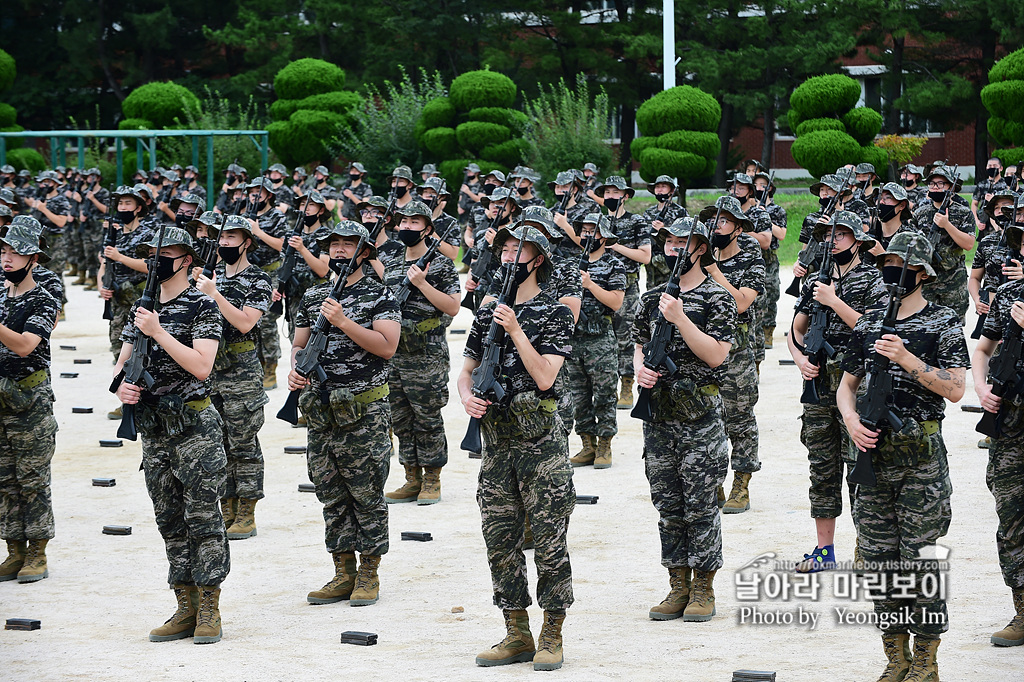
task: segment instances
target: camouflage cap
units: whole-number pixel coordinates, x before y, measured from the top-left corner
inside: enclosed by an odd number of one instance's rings
[[[524,208],[520,216],[520,222],[527,225],[535,227],[541,230],[553,245],[559,244],[566,236],[559,227],[553,220],[553,216],[551,211],[542,205],[534,205]]]
[[[530,167],[523,166],[519,166],[511,176],[513,179],[525,179],[532,183],[538,183],[541,179],[541,175]]]
[[[699,212],[698,219],[702,222],[706,223],[711,231],[717,230],[717,225],[712,225],[709,221],[713,220],[721,208],[721,213],[729,215],[741,228],[745,232],[753,231],[754,227],[753,223],[742,209],[738,200],[734,197],[726,195],[718,198],[713,206],[706,207]]]
[[[160,176],[172,183],[179,182],[180,179],[178,173],[174,171],[164,171]]]
[[[243,169],[245,168],[237,164],[233,163],[228,165],[225,171],[225,174],[229,173],[240,174],[247,172]]]
[[[839,182],[843,182],[845,180],[851,187],[857,185],[855,176],[856,172],[856,166],[853,164],[848,164],[854,167],[852,168],[845,166],[838,167],[835,174],[838,178]]]
[[[268,168],[268,172],[277,172],[283,175],[287,175],[287,168],[283,164],[279,163],[275,163]]]
[[[844,227],[851,230],[855,240],[863,244],[863,251],[874,247],[876,240],[869,234],[864,231],[862,218],[854,212],[843,210],[838,210],[824,222],[816,223],[812,235],[813,239],[818,242],[825,242],[829,237],[833,223],[838,227]]]
[[[27,170],[28,169],[24,169],[20,171],[17,173],[18,177],[31,177],[31,171]]]
[[[429,163],[424,164],[420,171],[420,175],[427,174],[438,174],[438,170],[435,164]]]
[[[498,181],[499,184],[504,184],[506,180],[506,175],[501,171],[496,169],[488,172],[484,175],[484,179],[491,177]]]
[[[408,217],[415,216],[420,216],[424,218],[428,226],[433,227],[433,218],[429,207],[423,201],[417,200],[412,200],[403,207],[395,209],[390,221],[390,225],[397,225],[400,221],[400,216],[404,216]]]
[[[954,173],[953,169],[947,166],[936,166],[929,171],[925,179],[927,184],[934,177],[940,177],[944,179],[948,182],[954,185],[954,191],[958,191],[962,185],[962,180],[957,173]]]
[[[367,172],[363,164],[359,162],[352,162],[348,167],[348,171],[350,172],[354,169],[362,175],[366,175]]]
[[[116,189],[112,194],[112,198],[115,203],[115,211],[116,209],[116,203],[123,197],[128,197],[134,199],[141,208],[140,217],[146,215],[149,209],[149,206],[140,190],[138,189],[138,185],[132,186],[122,185]]]
[[[391,182],[399,178],[405,179],[412,183],[414,183],[411,168],[405,165],[400,165],[394,169],[392,173],[386,179],[386,183],[390,186]]]
[[[10,174],[14,174],[16,171],[12,165],[8,164],[4,164],[3,166],[0,166],[0,173]]]
[[[583,171],[578,169],[570,169],[569,171],[576,177],[577,183],[581,186],[586,185],[587,179]]]
[[[1001,200],[1005,201],[1008,200],[1011,210],[1013,206],[1018,200],[1018,195],[1007,189],[996,192],[988,201],[985,202],[984,210],[989,216],[994,215],[994,211],[997,203]]]
[[[181,164],[177,163],[174,163],[170,168],[170,169],[180,173],[181,172],[183,168],[182,168]]]
[[[0,188],[0,202],[13,206],[16,205],[17,201],[13,191],[9,188]]]
[[[922,175],[924,171],[923,167],[911,164],[906,164],[899,169],[901,172],[905,170],[909,174]]]
[[[152,202],[154,199],[153,190],[145,183],[137,183],[132,187],[141,197],[147,200],[147,202]]]
[[[884,266],[885,256],[890,255],[895,255],[906,261],[911,266],[921,266],[930,277],[936,277],[936,273],[931,263],[933,256],[933,248],[930,239],[916,232],[906,231],[897,233],[892,239],[887,249],[881,254],[876,257],[876,266],[880,269]]]
[[[255,189],[259,188],[265,190],[272,196],[274,195],[275,189],[271,180],[264,176],[259,176],[247,185],[247,189]]]
[[[748,185],[752,187],[754,186],[754,182],[752,178],[748,174],[744,173],[735,173],[732,179],[729,183],[731,185],[739,184]]]
[[[763,171],[759,171],[752,177],[756,184],[756,179],[763,179],[766,181],[769,190],[775,190],[776,186],[771,176],[767,172]]]
[[[480,203],[482,207],[486,209],[493,203],[507,200],[511,200],[513,208],[512,215],[518,214],[521,210],[518,202],[517,195],[507,188],[499,187],[494,190],[491,195],[482,197]]]
[[[326,201],[320,192],[312,188],[308,193],[308,202],[310,203],[319,205],[325,209],[326,209]],[[306,200],[304,198],[299,206],[304,204]]]
[[[136,249],[136,256],[140,258],[148,258],[151,249],[178,246],[182,247],[186,253],[192,256],[193,262],[201,261],[191,236],[186,230],[172,226],[163,227],[164,232],[162,241],[158,244],[160,237],[160,230],[156,231],[148,242],[138,245]]]
[[[60,178],[56,172],[52,170],[46,170],[41,172],[36,176],[35,181],[38,183],[44,180],[50,180],[58,183],[60,182]]]
[[[13,214],[9,206],[5,204],[0,203],[0,217],[12,217],[13,219]]]
[[[189,164],[184,167],[184,171],[191,171],[197,174],[199,173],[199,168],[194,165]]]
[[[508,239],[512,238],[534,244],[547,263],[551,257],[552,249],[549,241],[538,228],[518,222],[510,226],[503,227],[498,231],[493,240],[492,249],[496,254],[500,253],[503,245]]]
[[[466,171],[479,174],[481,170],[479,165],[475,163],[470,163],[462,170]]]
[[[330,171],[325,165],[319,165],[314,168],[314,173],[318,173],[326,177],[330,177]]]
[[[206,204],[205,199],[197,194],[191,193],[187,193],[183,196],[172,199],[170,203],[170,208],[172,212],[177,212],[178,208],[181,204],[188,204],[196,206],[196,213],[202,213],[206,208]]]
[[[614,188],[625,192],[628,199],[635,195],[635,191],[626,181],[624,177],[614,175],[607,177],[603,183],[597,186],[594,190],[595,195],[603,198],[605,192],[607,188]]]
[[[250,244],[245,251],[250,252],[254,250],[258,247],[257,241],[251,230],[251,226],[247,219],[242,216],[236,215],[230,215],[225,217],[224,222],[217,234],[211,236],[215,238],[219,237],[219,233],[230,231],[238,231],[243,232],[248,239],[250,239]]]
[[[877,177],[875,168],[873,164],[865,162],[857,164],[854,169],[855,174],[871,174]]]
[[[317,240],[321,253],[328,253],[330,244],[335,237],[350,237],[363,238],[365,241],[365,248],[371,249],[369,259],[375,259],[377,256],[377,249],[370,237],[368,230],[362,225],[354,221],[348,220],[342,220],[334,224],[329,232],[323,237]]]
[[[417,186],[419,190],[431,189],[439,196],[439,201],[450,199],[451,195],[447,188],[445,180],[437,175],[429,178],[421,184]]]
[[[608,217],[600,213],[589,213],[582,218],[575,221],[573,224],[580,236],[581,241],[585,241],[582,235],[582,229],[584,225],[596,225],[597,231],[605,240],[605,244],[609,246],[618,242],[617,237],[612,230],[610,221]]]
[[[701,255],[700,264],[706,267],[714,262],[710,239],[710,231],[707,225],[698,219],[691,217],[683,217],[668,226],[664,226],[658,230],[657,236],[662,243],[670,235],[677,237],[688,238],[692,231],[693,237],[691,241],[695,241],[706,246],[705,252]],[[696,249],[691,245],[691,249]]]
[[[899,183],[890,182],[882,185],[880,192],[887,192],[897,201],[904,201],[908,200],[908,195],[905,188]]]
[[[598,172],[597,166],[593,163],[585,163],[582,170],[585,171],[590,171],[594,173]]]
[[[554,180],[547,183],[548,187],[552,190],[557,186],[574,185],[572,184],[580,185],[582,184],[581,180],[570,170],[562,171],[557,174]]]
[[[842,177],[831,174],[827,174],[822,176],[820,180],[810,186],[809,190],[812,195],[819,196],[821,187],[824,186],[828,187],[838,194],[846,195],[852,195],[852,190],[849,185],[845,183]]]
[[[63,165],[59,165],[54,168],[54,169],[57,173],[62,174],[66,173],[67,172],[67,168]]]
[[[301,166],[298,166],[293,169],[292,173],[293,175],[298,174],[300,177],[305,178],[309,175],[308,174],[305,168]]]
[[[361,201],[356,205],[357,211],[361,211],[366,208],[371,207],[375,207],[380,209],[383,211],[389,207],[389,203],[385,198],[378,195],[373,195]]]
[[[673,189],[673,194],[677,187],[677,181],[669,175],[658,175],[654,181],[654,182],[647,184],[647,190],[653,194],[655,191],[655,186],[662,183],[671,185]]]
[[[97,176],[102,177],[102,173],[98,167],[91,167],[85,171],[84,170],[84,175],[89,176]]]
[[[20,215],[14,218],[1,242],[11,247],[17,254],[25,256],[39,255],[39,263],[45,263],[50,261],[50,256],[41,248],[40,241],[42,226],[36,219]]]
[[[201,225],[207,229],[208,238],[218,238],[220,231],[220,227],[223,216],[215,211],[205,211],[198,217],[186,223],[185,229],[194,240],[199,238],[197,235],[197,230]]]

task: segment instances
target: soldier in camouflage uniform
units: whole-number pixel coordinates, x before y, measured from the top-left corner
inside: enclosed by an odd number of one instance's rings
[[[810,512],[816,528],[816,547],[798,566],[798,572],[816,572],[835,568],[834,540],[836,520],[842,513],[842,487],[847,437],[835,397],[842,373],[836,358],[826,359],[823,367],[802,352],[804,336],[808,330],[815,301],[823,307],[828,317],[824,337],[834,349],[840,349],[847,343],[852,329],[865,310],[883,300],[885,293],[878,270],[860,257],[874,245],[873,237],[863,232],[861,218],[852,212],[839,210],[830,218],[820,218],[812,238],[827,245],[834,224],[833,262],[829,285],[813,279],[802,289],[788,340],[789,349],[803,380],[815,382],[819,401],[815,404],[804,404],[801,419],[801,441],[807,449],[810,468]]]
[[[291,279],[285,285],[284,295],[275,288],[273,295],[274,302],[285,298],[285,315],[288,322],[288,337],[294,340],[297,312],[302,306],[302,300],[307,290],[326,281],[329,275],[328,258],[321,250],[319,244],[321,240],[329,234],[332,228],[328,206],[329,200],[322,196],[318,190],[313,189],[308,192],[308,202],[304,199],[301,205],[305,207],[301,233],[288,236],[286,241],[298,254]]]
[[[478,282],[471,273],[466,282],[466,292],[474,292],[473,297],[479,302],[488,292],[488,288],[499,267],[497,260],[493,255],[493,239],[501,228],[512,224],[513,218],[521,212],[514,193],[500,186],[480,201],[484,213],[478,216],[471,243],[474,249],[473,265],[480,257],[489,258],[487,268]],[[485,255],[485,250],[489,255]]]
[[[70,169],[66,175],[66,182],[61,184],[58,189],[59,194],[69,201],[69,220],[66,225],[65,234],[67,266],[66,275],[76,278],[70,284],[75,285],[81,285],[85,283],[85,251],[84,236],[85,222],[82,218],[83,200],[82,190],[84,183],[84,179],[78,169]]]
[[[38,198],[25,197],[24,201],[27,207],[33,210],[32,215],[44,226],[44,236],[47,240],[50,260],[46,268],[62,276],[66,265],[66,241],[64,230],[72,219],[72,210],[70,201],[58,192],[58,176],[52,171],[44,171],[35,179],[39,186]],[[62,300],[62,306],[66,302]]]
[[[460,231],[455,218],[444,212],[451,197],[443,178],[437,177],[431,177],[417,188],[420,199],[431,211],[431,216],[433,224],[433,233],[444,240],[438,250],[453,263],[457,258],[460,245]]]
[[[918,227],[929,238],[934,248],[935,268],[937,277],[927,283],[925,294],[927,299],[937,304],[952,308],[958,315],[963,323],[968,305],[967,280],[965,253],[974,247],[976,230],[970,210],[960,205],[951,203],[946,211],[940,214],[938,210],[948,192],[955,193],[960,179],[955,177],[951,168],[937,167],[927,175],[927,184],[929,191],[929,201],[917,208],[913,214]]]
[[[804,218],[798,238],[799,242],[804,245],[793,268],[794,277],[805,282],[810,275],[818,270],[821,261],[822,245],[812,239],[815,229],[833,198],[838,194],[839,198],[836,202],[834,211],[844,210],[852,195],[852,190],[843,182],[842,178],[827,173],[818,181],[812,184],[809,189],[811,194],[818,197],[820,209],[809,214]]]
[[[658,510],[662,565],[668,569],[671,589],[667,597],[648,613],[653,620],[667,620],[682,617],[686,621],[708,621],[715,613],[714,576],[722,564],[721,518],[715,495],[728,470],[728,450],[719,388],[722,366],[735,339],[736,307],[733,297],[703,270],[713,262],[708,228],[694,218],[684,218],[663,230],[666,261],[674,268],[678,257],[686,260],[679,270],[679,297],[670,296],[662,286],[642,294],[632,329],[635,344],[634,363],[639,386],[648,393],[651,415],[643,423],[645,468],[654,506]],[[645,365],[644,345],[650,342],[660,324],[672,324],[671,337],[665,350],[677,368],[670,376]]]
[[[1019,205],[1017,223],[1024,222],[1024,201],[1019,201],[1017,196],[1007,190],[1003,190],[993,195],[986,204],[984,212],[990,225],[985,236],[980,240],[973,260],[968,289],[977,314],[982,317],[989,313],[998,288],[1008,280],[1021,279],[1021,260],[1019,256],[1019,248],[1015,248],[1007,242],[1012,235],[1015,241],[1020,237],[1018,232],[1006,232],[1005,228],[1011,223],[1015,202]],[[972,334],[973,339],[978,337]]]
[[[481,170],[478,164],[470,163],[464,169],[464,181],[460,188],[457,206],[459,224],[464,226],[471,219],[473,210],[483,196],[480,174]]]
[[[762,257],[765,262],[765,292],[760,310],[764,335],[764,348],[773,348],[773,339],[778,312],[778,301],[781,295],[780,263],[778,257],[778,250],[787,233],[787,213],[785,208],[775,203],[773,199],[776,189],[771,176],[765,172],[759,172],[753,177],[755,186],[755,198],[769,216],[772,234],[769,248],[762,250]]]
[[[388,399],[389,360],[397,350],[401,329],[401,311],[387,287],[371,275],[365,261],[377,255],[366,228],[351,221],[339,221],[319,242],[320,250],[339,266],[357,256],[358,266],[347,279],[339,299],[328,298],[335,284],[330,280],[308,288],[297,311],[292,356],[309,343],[314,325],[322,314],[326,322],[326,347],[319,360],[327,380],[311,382],[292,369],[288,376],[289,390],[303,390],[299,403],[308,424],[308,474],[324,507],[325,543],[334,560],[335,576],[329,583],[307,595],[308,603],[323,604],[349,599],[351,607],[375,604],[379,597],[378,569],[382,555],[388,552],[388,510],[383,494],[393,448],[390,437],[391,414]],[[361,238],[367,242],[361,253],[355,253]],[[355,552],[361,555],[357,572]]]
[[[575,231],[575,223],[592,213],[600,213],[600,207],[583,193],[583,177],[575,171],[562,171],[548,185],[556,197],[556,202],[551,210],[554,223],[564,233],[572,237],[568,239],[563,239],[560,244],[554,245],[557,255],[579,258],[581,254],[578,236]]]
[[[923,168],[912,164],[908,164],[900,168],[900,183],[906,190],[911,205],[910,210],[912,211],[927,200],[927,188],[918,184],[922,180]]]
[[[440,473],[448,461],[448,446],[441,411],[448,403],[449,350],[444,331],[460,310],[461,295],[458,276],[450,259],[439,252],[424,270],[417,266],[417,260],[426,254],[434,233],[434,225],[428,207],[420,201],[413,201],[397,212],[396,237],[405,248],[402,257],[385,260],[385,283],[396,295],[407,277],[408,298],[402,308],[402,330],[397,352],[392,358],[389,382],[393,429],[399,440],[399,458],[405,470],[405,484],[384,497],[387,503],[415,502],[419,505],[435,504],[441,500]]]
[[[488,302],[478,310],[464,350],[466,359],[458,380],[458,391],[467,414],[481,422],[483,449],[477,495],[496,605],[503,610],[507,633],[504,640],[476,657],[477,665],[493,666],[533,660],[535,670],[550,670],[562,667],[562,626],[567,608],[573,603],[571,570],[566,537],[569,518],[576,503],[564,427],[558,415],[554,381],[564,361],[571,353],[572,312],[539,284],[552,273],[550,244],[537,228],[522,225],[517,229],[501,229],[492,245],[504,268],[514,268],[515,298],[511,306]],[[496,404],[473,393],[473,374],[486,350],[484,343],[492,322],[505,330],[500,363],[505,399]],[[523,544],[525,516],[529,515],[536,543],[535,559],[538,575],[538,602],[544,610],[544,624],[536,647],[530,630],[526,609],[530,604]]]
[[[258,433],[264,422],[264,406],[268,401],[263,385],[263,368],[260,361],[260,319],[269,309],[272,292],[271,278],[258,267],[249,263],[247,254],[257,247],[247,219],[240,216],[227,216],[219,234],[218,262],[212,280],[201,273],[197,278],[195,287],[215,300],[225,323],[211,379],[211,397],[218,411],[229,425],[224,431],[224,449],[227,457],[226,488],[221,503],[228,539],[244,539],[257,535],[254,512],[257,501],[263,498],[264,464]]]
[[[205,201],[207,200],[207,190],[199,181],[199,171],[197,167],[193,165],[186,165],[182,174],[183,180],[181,188],[183,192],[194,194],[200,197]]]
[[[408,166],[402,165],[395,168],[391,175],[387,176],[386,182],[395,200],[395,209],[402,208],[415,198],[415,183],[413,179],[411,168]]]
[[[216,302],[188,284],[190,265],[198,259],[189,233],[177,227],[166,227],[158,248],[159,234],[137,248],[136,255],[143,258],[159,249],[155,276],[160,283],[155,311],[136,306],[122,332],[123,346],[115,368],[115,377],[121,376],[140,333],[151,338],[149,371],[155,383],[147,389],[121,381],[116,392],[122,403],[136,405],[136,424],[142,439],[142,454],[146,485],[154,507],[157,527],[164,541],[169,565],[168,579],[179,605],[169,621],[150,632],[150,641],[165,641],[193,636],[196,644],[219,642],[222,632],[219,608],[220,586],[230,571],[230,558],[224,523],[218,504],[224,493],[226,458],[222,442],[223,421],[210,399],[210,378],[223,328]]]
[[[698,219],[712,229],[711,242],[715,261],[706,267],[707,274],[734,298],[737,313],[734,340],[720,376],[720,387],[726,431],[732,447],[730,461],[734,477],[731,492],[726,500],[722,487],[716,491],[723,514],[741,513],[750,508],[749,485],[752,474],[760,470],[761,465],[758,454],[759,434],[754,410],[759,397],[754,339],[762,333],[755,325],[756,300],[764,294],[765,267],[760,246],[750,233],[753,228],[751,221],[728,196],[699,212]]]
[[[544,201],[533,193],[534,183],[540,180],[540,176],[531,169],[526,167],[521,167],[518,173],[512,175],[513,187],[518,196],[517,203],[523,208],[531,206],[544,206]]]
[[[337,211],[339,207],[339,193],[337,189],[330,181],[330,171],[326,166],[320,165],[314,169],[312,178],[313,190],[317,191],[324,200],[327,210],[327,216],[322,220],[326,225],[329,221],[337,218]]]
[[[936,658],[940,635],[948,629],[945,590],[940,584],[935,544],[948,530],[951,517],[950,498],[952,489],[941,427],[947,400],[957,403],[963,395],[969,358],[964,335],[955,311],[925,300],[920,290],[924,276],[933,276],[930,243],[920,235],[902,234],[894,238],[879,264],[885,283],[901,285],[903,293],[893,333],[881,335],[885,309],[872,309],[859,318],[839,361],[845,373],[836,400],[853,445],[851,453],[870,450],[876,485],[858,485],[852,511],[865,564],[874,567],[886,594],[874,602],[888,662],[881,680],[939,680]],[[891,361],[886,371],[893,377],[892,409],[903,425],[899,430],[872,431],[862,424],[856,408],[856,394],[876,354]],[[908,661],[910,632],[915,634],[912,661]],[[905,258],[909,269],[900,281]]]
[[[770,249],[774,233],[771,218],[768,212],[758,201],[755,182],[752,176],[745,173],[736,173],[730,186],[730,197],[739,202],[738,209],[747,217],[752,227],[747,232],[757,243],[762,252]],[[764,295],[757,298],[750,313],[750,346],[754,355],[755,365],[758,371],[765,356],[765,344],[762,306],[764,301]]]
[[[65,286],[62,277],[46,268],[38,261],[32,271],[33,278],[36,284],[46,291],[58,301],[64,300]],[[37,221],[32,218],[30,222],[19,221],[20,225],[26,230],[33,233],[40,249],[46,250],[46,239],[42,236],[44,227]],[[0,239],[4,236],[10,227],[2,224],[4,220],[0,219]],[[2,269],[0,269],[0,284],[5,280]],[[30,218],[29,215],[22,218]]]
[[[880,188],[876,206],[877,220],[868,221],[872,228],[868,231],[875,240],[875,244],[869,252],[874,256],[879,256],[887,249],[889,244],[896,234],[907,231],[918,232],[916,224],[910,208],[909,196],[905,188],[896,183],[887,183]]]
[[[979,238],[983,237],[988,224],[988,216],[984,209],[995,193],[1009,189],[1002,175],[1003,169],[1001,161],[996,156],[987,160],[986,168],[987,176],[983,179],[977,179],[970,206],[978,230]]]
[[[54,399],[50,378],[50,338],[60,307],[59,301],[35,282],[34,274],[49,257],[40,247],[39,235],[42,229],[35,219],[28,216],[17,216],[0,241],[0,264],[4,277],[0,295],[0,460],[0,537],[7,541],[8,556],[0,566],[0,581],[34,582],[48,577],[45,547],[55,532],[50,490],[51,472],[50,465],[55,449],[55,434],[58,429],[52,406]]]
[[[105,232],[102,227],[102,221],[105,219],[110,198],[110,192],[100,184],[102,179],[99,169],[94,167],[86,171],[87,182],[82,195],[82,201],[79,218],[83,225],[84,257],[85,270],[83,283],[86,291],[98,290],[98,283],[99,253],[102,249]]]
[[[873,164],[865,162],[856,165],[854,169],[854,180],[855,184],[854,193],[854,199],[862,201],[869,207],[873,207],[876,205],[878,196],[878,188],[873,184],[878,178]]]
[[[357,207],[360,202],[374,194],[371,185],[365,181],[367,173],[362,163],[354,162],[349,165],[348,171],[349,181],[340,192],[343,201],[341,212],[343,219],[357,221],[359,217]]]
[[[658,203],[644,211],[643,216],[650,224],[652,239],[652,254],[650,262],[644,266],[646,274],[646,286],[648,290],[664,284],[670,275],[670,271],[664,260],[663,245],[658,242],[657,236],[661,229],[674,223],[688,214],[686,209],[672,200],[676,192],[676,181],[668,175],[659,175],[653,183],[648,184],[648,190],[656,199]]]

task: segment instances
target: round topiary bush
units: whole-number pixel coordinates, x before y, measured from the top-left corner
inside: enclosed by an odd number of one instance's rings
[[[706,158],[714,158],[718,153],[721,143],[716,133],[685,130],[679,130],[663,134],[657,137],[657,147],[674,151],[687,152]]]
[[[861,156],[859,162],[871,163],[875,168],[877,174],[884,181],[888,173],[889,161],[889,157],[885,150],[878,147],[872,144],[861,147]]]
[[[1024,49],[1018,49],[1004,57],[994,64],[989,73],[989,83],[1014,80],[1024,80]]]
[[[14,107],[6,103],[0,103],[0,128],[2,128],[15,125],[17,116],[17,112]]]
[[[267,127],[270,145],[287,166],[305,165],[312,162],[325,161],[330,158],[331,154],[327,146],[332,142],[346,121],[342,115],[327,111],[299,110],[292,114],[287,122],[273,122]]]
[[[423,107],[420,120],[426,129],[441,127],[450,127],[455,120],[457,114],[455,108],[451,103],[448,97],[437,97],[429,102]]]
[[[992,115],[1004,118],[1008,120],[1024,123],[1024,80],[1007,80],[988,84],[981,91],[982,102]]]
[[[423,134],[423,146],[431,153],[440,158],[448,158],[459,153],[459,146],[455,129],[448,127],[436,127],[425,131]]]
[[[1019,123],[999,117],[993,116],[988,119],[987,126],[988,132],[994,139],[997,144],[1009,147],[1012,146],[1024,146],[1024,124]]]
[[[860,162],[862,155],[862,147],[848,133],[832,130],[812,132],[797,138],[793,143],[791,153],[798,163],[815,177],[834,172],[836,168],[848,163]]]
[[[824,130],[836,130],[846,132],[846,128],[843,122],[834,118],[813,118],[802,121],[795,130],[796,136],[800,136],[812,132]]]
[[[525,131],[528,120],[526,114],[520,111],[513,109],[494,107],[479,107],[468,112],[467,117],[469,121],[478,121],[494,123],[508,127],[517,136],[522,135]]]
[[[687,130],[709,132],[716,132],[721,118],[721,107],[714,97],[692,86],[682,85],[660,92],[641,104],[636,113],[636,121],[642,136],[658,136],[675,130]]]
[[[155,128],[162,128],[174,125],[177,121],[184,124],[187,120],[187,112],[194,116],[198,115],[201,107],[198,98],[186,88],[173,82],[153,82],[139,87],[132,91],[122,103],[122,111],[126,118],[144,119],[150,121]]]
[[[16,170],[29,170],[36,173],[46,169],[47,165],[45,159],[39,152],[34,149],[28,148],[18,148],[7,151],[7,163],[11,164]]]
[[[992,155],[1000,160],[1004,167],[1010,165],[1015,165],[1019,166],[1024,163],[1024,147],[1016,147],[1008,149],[997,149],[993,151]]]
[[[0,49],[0,93],[12,87],[14,81],[16,77],[16,63],[14,58],[4,50]]]
[[[147,120],[139,118],[127,118],[121,120],[118,124],[118,130],[146,130],[153,129],[153,123]]]
[[[630,148],[631,156],[635,159],[639,160],[644,150],[652,147],[656,147],[658,142],[659,137],[648,137],[642,136],[640,137],[635,137],[631,143]]]
[[[299,100],[278,99],[270,105],[270,112],[272,119],[281,121],[286,120],[295,112],[302,109],[328,111],[344,115],[348,119],[351,111],[361,103],[362,99],[357,93],[350,91],[335,91],[310,96]]]
[[[299,100],[314,95],[343,89],[345,84],[345,72],[339,66],[323,60],[311,58],[304,58],[292,62],[281,69],[276,75],[274,81],[274,91],[279,99],[292,100]]]
[[[500,144],[488,145],[482,149],[480,155],[482,159],[496,163],[508,167],[514,167],[521,164],[528,149],[528,144],[521,138],[514,138]]]
[[[687,152],[681,152],[655,147],[643,151],[640,159],[642,177],[649,182],[659,175],[668,175],[674,178],[697,178],[703,175],[707,166],[706,158]]]
[[[786,116],[791,133],[795,136],[800,124],[805,120],[798,110],[791,107]]]
[[[465,73],[459,76],[452,81],[449,91],[449,99],[458,111],[466,112],[479,107],[511,107],[515,99],[517,90],[513,81],[505,75],[487,70],[479,70]]]
[[[859,107],[852,110],[843,116],[842,121],[845,125],[847,132],[863,146],[869,146],[881,130],[883,123],[883,117],[878,111],[865,107]]]
[[[486,146],[503,143],[511,138],[511,130],[506,126],[493,123],[474,121],[467,121],[456,128],[458,143],[467,150],[481,150]]]
[[[810,78],[795,89],[790,98],[791,107],[798,110],[804,120],[811,118],[822,118],[830,116],[840,116],[855,106],[860,97],[861,87],[856,80],[844,74],[830,74]]]

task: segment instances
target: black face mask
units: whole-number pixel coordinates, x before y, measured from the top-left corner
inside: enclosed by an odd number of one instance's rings
[[[404,186],[396,186],[394,189],[394,194],[396,199],[400,199],[406,196],[408,192],[408,187]]]
[[[9,271],[4,273],[6,279],[17,285],[21,283],[27,276],[32,268],[32,263],[30,263],[18,270]]]
[[[160,255],[157,264],[156,275],[159,282],[164,282],[170,279],[181,270],[181,268],[175,269],[174,267],[175,261],[185,256],[182,256],[177,258],[168,256]]]
[[[883,222],[887,222],[891,220],[896,216],[897,210],[897,205],[878,204],[878,213],[879,219]]]
[[[329,258],[329,266],[330,270],[336,274],[340,274],[342,268],[348,263],[349,259],[343,258]]]
[[[234,265],[241,257],[241,246],[220,246],[218,249],[218,254],[223,261],[230,265]]]
[[[762,190],[755,190],[755,196],[758,201],[762,203],[767,199],[769,194],[769,190],[766,189]]]
[[[942,190],[932,190],[928,192],[928,198],[932,201],[936,203],[940,203],[944,201],[946,194],[946,192]]]
[[[120,211],[116,211],[116,218],[124,224],[129,224],[135,220],[136,215],[134,211],[122,211],[118,210]]]
[[[720,234],[716,233],[712,234],[711,243],[712,247],[716,249],[721,249],[730,245],[735,239],[738,233],[734,233],[730,234]]]
[[[485,183],[483,186],[483,191],[487,196],[491,195],[498,186],[497,184],[489,183]]]
[[[519,193],[520,196],[524,196],[530,192],[530,188],[528,187],[519,187],[515,190]]]
[[[358,174],[350,174],[350,180],[353,182],[357,182],[362,178],[361,174],[356,173]]]
[[[913,179],[909,178],[906,178],[902,180],[902,184],[907,188],[912,188],[916,183],[917,182]]]
[[[319,214],[308,214],[303,216],[303,222],[306,227],[310,227],[318,222],[319,218]]]
[[[665,203],[671,199],[672,195],[670,194],[656,194],[655,197],[659,203]]]
[[[267,205],[267,200],[261,200],[256,203],[254,209],[257,213],[263,210]]]
[[[412,247],[420,243],[424,237],[424,232],[415,230],[403,229],[399,229],[396,234],[399,241],[400,241],[407,247]]]
[[[987,169],[988,177],[993,178],[997,177],[999,173],[999,169],[997,168],[989,168]]]
[[[1004,215],[993,215],[990,220],[1001,228],[1005,228],[1006,225],[1009,224],[1010,218],[1012,216]]]
[[[195,217],[183,214],[175,214],[175,222],[176,226],[180,228],[185,229],[186,224],[192,220]]]
[[[604,245],[603,241],[596,238],[592,238],[589,247],[589,253],[594,253],[598,251]]]
[[[902,266],[882,266],[882,280],[886,285],[899,284],[903,291],[904,296],[908,295],[918,288],[920,285],[917,281],[918,272],[908,269],[903,277],[903,282],[899,281],[903,270]]]
[[[845,250],[837,252],[833,254],[833,261],[840,266],[844,266],[852,262],[855,255],[853,249],[853,245]]]
[[[284,182],[283,178],[280,178],[276,180],[271,179],[271,181],[274,186],[278,186],[282,184]]]
[[[825,211],[832,201],[832,197],[819,197],[819,204],[822,210]]]
[[[674,270],[678,261],[679,255],[681,253],[687,255],[687,262],[682,265],[680,269],[679,276],[686,274],[693,265],[692,259],[692,255],[681,249],[679,253],[675,253],[671,255],[666,255],[665,260],[666,264],[670,271]]]
[[[233,174],[229,174],[227,175],[226,176],[226,183],[230,185],[230,184],[234,184],[236,180],[236,176]]]
[[[616,212],[620,205],[622,199],[616,198],[605,198],[604,203],[605,207],[612,213]]]
[[[530,262],[523,263],[521,262],[516,264],[515,279],[516,285],[522,285],[536,268],[530,268]]]

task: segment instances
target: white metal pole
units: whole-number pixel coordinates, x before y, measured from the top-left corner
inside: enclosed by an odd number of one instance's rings
[[[676,59],[675,55],[674,6],[674,0],[663,0],[663,81],[665,90],[675,87],[675,69]]]

